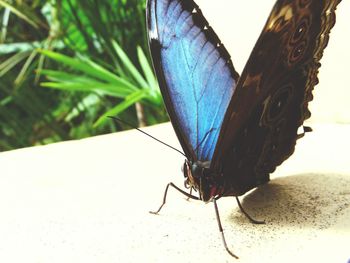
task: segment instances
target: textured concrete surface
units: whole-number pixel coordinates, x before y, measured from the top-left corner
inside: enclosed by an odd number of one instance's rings
[[[135,131],[120,133],[73,141],[0,153],[0,262],[206,262],[230,262],[234,261],[223,248],[215,217],[213,205],[195,201],[186,201],[184,197],[175,191],[170,191],[167,204],[158,216],[148,214],[149,210],[158,208],[167,182],[172,181],[182,187],[183,179],[180,169],[183,160],[182,156]],[[274,173],[270,183],[251,192],[242,199],[242,204],[253,217],[266,220],[266,225],[252,225],[240,212],[233,198],[223,198],[218,201],[222,221],[229,246],[240,258],[240,262],[346,262],[350,257],[350,171],[349,142],[350,125],[313,124],[314,132],[299,141],[295,154]],[[174,145],[179,146],[169,123],[145,129],[151,134]]]

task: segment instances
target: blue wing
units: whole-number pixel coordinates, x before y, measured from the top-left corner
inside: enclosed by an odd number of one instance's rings
[[[233,94],[238,76],[233,67],[228,53],[203,16],[199,8],[192,0],[148,0],[148,21],[150,45],[154,65],[168,112],[178,137],[187,156],[194,160],[211,160],[218,138],[220,130],[226,110]]]

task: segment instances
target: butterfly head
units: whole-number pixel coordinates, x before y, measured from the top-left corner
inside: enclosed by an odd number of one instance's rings
[[[185,186],[193,189],[199,192],[199,197],[201,201],[208,202],[214,198],[219,197],[221,193],[223,188],[218,177],[214,171],[210,167],[210,161],[197,161],[193,162],[186,160],[183,167],[183,170],[185,178]]]

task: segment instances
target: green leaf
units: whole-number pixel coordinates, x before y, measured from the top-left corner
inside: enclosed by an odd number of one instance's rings
[[[126,97],[124,101],[120,103],[116,106],[102,115],[93,125],[94,128],[103,124],[108,120],[108,116],[114,116],[119,114],[137,102],[148,96],[149,96],[149,92],[146,90],[140,90]]]
[[[137,82],[142,88],[147,88],[148,86],[147,82],[145,80],[134,65],[133,64],[126,54],[118,44],[117,42],[113,41],[113,45],[119,57],[123,63],[126,68]]]
[[[50,58],[56,61],[67,65],[76,70],[82,71],[86,74],[101,80],[108,82],[117,86],[124,86],[129,88],[129,89],[134,91],[139,89],[133,85],[129,82],[119,77],[90,60],[87,59],[84,61],[72,58],[52,51],[46,50],[40,50],[40,54],[41,53]]]
[[[103,84],[95,85],[92,84],[88,85],[81,83],[66,83],[46,82],[42,82],[41,85],[43,87],[53,88],[56,89],[70,91],[91,92],[95,92],[101,95],[107,95],[120,98],[124,98],[131,93],[127,90],[125,90],[119,89],[120,90],[115,90],[115,86],[111,86],[107,84]]]
[[[12,96],[8,96],[4,98],[5,99],[0,100],[0,106],[3,107],[7,105],[8,104],[13,101],[13,97]]]
[[[64,90],[70,90],[86,92],[90,92],[92,91],[120,98],[124,98],[129,95],[135,90],[139,90],[135,87],[134,89],[130,89],[129,86],[123,85],[117,85],[113,83],[109,83],[101,82],[91,78],[85,76],[77,75],[70,73],[63,72],[51,70],[40,70],[39,73],[40,74],[46,75],[47,78],[53,82],[42,82],[41,85],[43,87],[47,87]]]
[[[0,55],[3,55],[18,52],[32,51],[35,49],[40,47],[42,42],[36,41],[32,42],[28,42],[16,43],[3,44],[0,44]]]
[[[14,82],[15,85],[18,86],[26,79],[26,74],[28,74],[31,64],[35,58],[37,54],[36,50],[33,50],[29,56],[21,69]]]
[[[158,85],[158,83],[156,80],[152,69],[148,62],[148,61],[141,47],[139,45],[137,48],[138,57],[141,67],[149,85],[149,87],[153,89],[153,90],[157,89]]]
[[[17,9],[13,6],[6,2],[2,0],[0,0],[0,6],[2,6],[8,9],[13,13],[17,15],[19,17],[27,22],[37,29],[39,29],[39,27],[35,22],[22,12],[21,11]]]
[[[89,94],[81,100],[65,117],[65,121],[70,121],[74,118],[79,116],[80,112],[84,111],[88,108],[92,108],[93,107],[101,101],[100,97],[95,94]]]
[[[24,52],[17,53],[6,60],[0,64],[0,77],[7,73],[10,70],[23,60],[30,55],[31,52],[26,52],[28,51]]]

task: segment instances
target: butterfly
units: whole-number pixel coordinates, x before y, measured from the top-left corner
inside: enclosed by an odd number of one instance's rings
[[[317,75],[324,49],[327,45],[330,31],[335,23],[335,9],[341,0],[277,0],[251,54],[240,76],[236,71],[228,52],[205,18],[197,4],[192,0],[148,0],[147,9],[147,19],[150,51],[154,67],[167,111],[186,158],[183,168],[186,188],[190,188],[190,194],[171,183],[167,186],[163,203],[157,214],[165,203],[167,189],[172,186],[191,198],[214,203],[220,230],[223,236],[216,200],[222,197],[231,196],[237,197],[258,186],[268,182],[270,173],[293,153],[297,139],[312,129],[303,125],[304,120],[310,117],[308,103],[313,99],[312,94],[313,87],[318,83]],[[225,248],[231,255],[236,257],[227,247],[226,242],[223,235]],[[198,197],[191,194],[193,190],[198,192]],[[298,133],[298,128],[302,128],[302,132]]]

